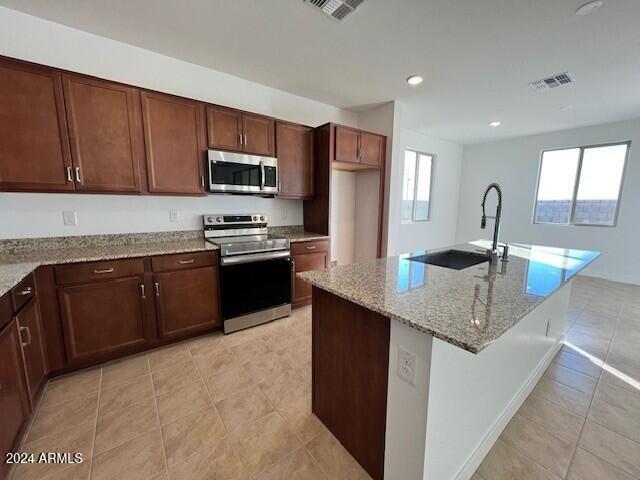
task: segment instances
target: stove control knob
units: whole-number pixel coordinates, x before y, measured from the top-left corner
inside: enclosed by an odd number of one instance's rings
[[[210,216],[206,218],[207,222],[208,223],[213,223],[213,217]]]
[[[264,216],[260,216],[260,221],[263,221],[263,223],[266,219],[266,217]]]
[[[253,221],[257,221],[258,220],[258,216],[253,216]]]
[[[217,218],[216,216],[216,222],[220,223],[223,220],[222,217],[218,216]]]

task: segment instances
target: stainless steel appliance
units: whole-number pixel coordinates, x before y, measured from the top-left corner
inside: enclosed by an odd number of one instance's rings
[[[207,154],[208,190],[213,193],[227,193],[256,194],[266,196],[276,195],[278,182],[277,159],[272,157],[264,157],[212,150],[208,150]]]
[[[220,289],[223,329],[225,334],[274,320],[289,315],[291,310],[291,284],[292,266],[290,252],[290,244],[288,239],[267,234],[267,217],[263,214],[211,214],[203,217],[205,239],[220,247]]]

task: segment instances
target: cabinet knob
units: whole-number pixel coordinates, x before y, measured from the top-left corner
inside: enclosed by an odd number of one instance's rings
[[[109,268],[105,269],[98,269],[94,270],[94,273],[97,274],[105,274],[114,272],[114,268]]]
[[[68,166],[66,167],[67,181],[69,182],[73,182],[72,166]]]
[[[145,290],[145,286],[144,284],[140,284],[141,293],[141,297],[142,299],[146,299]]]
[[[309,250],[314,250],[318,247],[315,245],[311,245],[313,246],[306,246],[306,249]]]
[[[75,167],[75,171],[76,181],[80,183],[82,183],[81,175],[80,171],[80,167]]]
[[[194,259],[191,259],[187,260],[179,260],[179,264],[184,265],[188,264],[192,264],[196,261]]]

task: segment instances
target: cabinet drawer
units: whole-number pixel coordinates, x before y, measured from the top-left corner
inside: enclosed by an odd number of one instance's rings
[[[154,272],[160,272],[177,270],[195,268],[207,266],[214,266],[218,264],[216,252],[195,252],[193,253],[189,253],[158,256],[152,257],[152,268]]]
[[[144,273],[144,263],[143,259],[133,259],[131,260],[118,260],[91,262],[70,265],[56,266],[55,271],[57,284],[62,285],[123,277],[142,274]]]
[[[29,300],[35,296],[35,285],[34,278],[33,274],[30,274],[11,290],[11,295],[13,303],[13,308],[14,312],[18,312],[22,306],[26,304]]]
[[[318,240],[316,241],[292,242],[291,245],[291,251],[292,255],[296,255],[301,254],[323,252],[328,252],[329,246],[329,240]]]

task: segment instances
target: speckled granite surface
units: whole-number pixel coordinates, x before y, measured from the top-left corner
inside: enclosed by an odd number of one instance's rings
[[[408,260],[409,257],[423,255],[424,251],[323,270],[298,273],[298,277],[318,287],[471,352],[478,353],[494,341],[600,255],[596,252],[523,245],[510,245],[509,262],[483,263],[460,271]],[[483,252],[490,242],[478,241],[449,248],[473,252]]]
[[[216,250],[217,246],[205,241],[201,231],[169,232],[123,235],[105,235],[9,240],[0,240],[0,295],[4,294],[39,266],[102,260],[131,258],[157,255]]]
[[[178,231],[169,232],[99,235],[0,240],[0,296],[7,292],[39,266],[92,261],[143,257],[147,256],[217,250],[217,246],[204,240],[203,231]],[[325,239],[329,237],[303,231],[303,226],[271,227],[274,234],[289,238],[291,242],[310,240]]]
[[[296,242],[318,240],[325,240],[331,238],[327,235],[304,231],[304,225],[292,225],[294,226],[269,227],[269,233],[288,238],[292,242]]]

